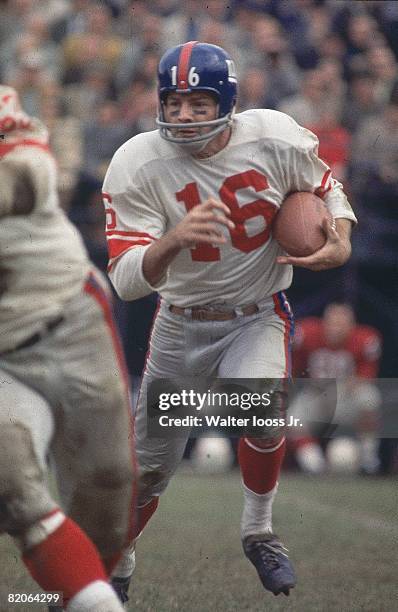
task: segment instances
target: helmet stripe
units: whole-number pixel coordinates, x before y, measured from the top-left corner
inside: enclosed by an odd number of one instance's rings
[[[199,42],[197,41],[191,41],[184,44],[181,50],[179,59],[178,68],[177,85],[178,89],[189,89],[188,76],[189,64],[193,47]]]

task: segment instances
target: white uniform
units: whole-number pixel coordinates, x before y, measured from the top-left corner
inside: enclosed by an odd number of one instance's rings
[[[280,378],[289,375],[289,344],[293,331],[291,311],[283,292],[291,284],[293,268],[276,264],[276,257],[283,253],[271,234],[272,220],[287,194],[294,191],[312,191],[322,196],[333,216],[356,220],[340,184],[332,178],[329,168],[317,156],[317,139],[311,132],[299,126],[287,115],[272,110],[250,110],[235,116],[231,137],[226,147],[209,158],[197,159],[161,138],[158,131],[139,135],[125,143],[115,154],[104,181],[104,200],[107,213],[107,234],[110,258],[108,274],[122,299],[133,300],[157,289],[163,300],[154,325],[136,420],[136,450],[142,474],[140,504],[162,492],[182,456],[185,440],[159,440],[146,438],[145,425],[146,386],[152,379],[183,375],[252,378]],[[181,250],[156,287],[151,287],[143,276],[142,261],[147,248],[184,217],[188,210],[209,197],[220,199],[229,206],[236,230],[222,229],[229,237],[225,246],[202,246]],[[237,317],[229,321],[201,321],[170,311],[170,305],[186,308],[202,305],[206,308],[236,309]],[[258,313],[243,317],[239,308],[253,304],[258,307]]]
[[[16,111],[11,104],[15,91],[0,85],[0,131],[3,125],[5,137],[0,143],[0,377],[0,530],[19,533],[57,506],[48,491],[44,477],[49,453],[53,451],[64,506],[69,513],[92,538],[103,556],[107,557],[119,550],[127,534],[132,482],[132,451],[128,437],[130,417],[127,388],[118,341],[112,322],[109,286],[89,261],[80,236],[58,205],[55,163],[48,150],[46,129],[41,124]],[[109,526],[105,533],[101,526],[105,517]],[[10,130],[9,120],[20,123]]]
[[[55,161],[47,151],[39,146],[16,147],[4,145],[0,166],[0,183],[2,187],[2,195],[0,199],[0,264],[2,271],[0,306],[0,353],[12,348],[42,328],[44,322],[60,315],[65,304],[78,293],[91,267],[78,231],[68,220],[58,205],[56,190],[56,172]],[[32,180],[32,186],[37,196],[33,210],[27,214],[12,214],[13,199],[17,183],[24,180],[25,171]]]
[[[183,219],[188,209],[211,196],[223,200],[231,209],[231,218],[238,226],[230,234],[227,244],[214,248],[204,246],[181,251],[171,264],[165,277],[155,288],[167,302],[183,307],[224,301],[238,306],[261,300],[289,287],[292,277],[292,267],[278,265],[274,259],[282,252],[271,236],[272,220],[286,195],[293,191],[312,191],[324,196],[325,203],[335,218],[342,217],[355,221],[355,217],[339,182],[331,178],[330,170],[317,156],[318,139],[310,132],[299,126],[288,116],[273,110],[251,110],[236,115],[230,141],[224,149],[212,157],[197,160],[161,138],[158,131],[138,135],[127,142],[117,151],[105,178],[104,186],[107,215],[107,234],[110,257],[110,276],[119,295],[125,299],[136,299],[153,291],[142,275],[142,262],[146,247]]]

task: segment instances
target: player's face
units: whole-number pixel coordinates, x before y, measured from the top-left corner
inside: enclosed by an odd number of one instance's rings
[[[164,113],[165,121],[176,125],[180,124],[194,123],[213,120],[217,118],[218,110],[218,105],[214,98],[210,95],[204,92],[195,92],[191,93],[173,93],[169,94],[164,105]],[[210,127],[198,128],[186,128],[182,129],[175,129],[175,136],[190,138],[197,135],[208,133],[211,129]]]
[[[323,321],[325,335],[329,344],[332,345],[338,345],[345,341],[352,329],[355,323],[353,312],[348,306],[342,305],[332,305],[326,310]]]

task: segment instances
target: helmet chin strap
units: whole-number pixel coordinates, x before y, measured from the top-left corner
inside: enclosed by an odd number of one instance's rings
[[[160,136],[166,140],[180,146],[186,151],[193,153],[197,153],[201,152],[213,138],[232,125],[235,108],[233,109],[229,116],[222,117],[214,120],[202,122],[194,122],[187,124],[178,124],[165,122],[161,118],[157,118],[156,122],[159,127]],[[177,137],[173,135],[173,131],[180,129],[197,128],[205,128],[212,127],[213,129],[208,133],[200,134],[192,138]]]

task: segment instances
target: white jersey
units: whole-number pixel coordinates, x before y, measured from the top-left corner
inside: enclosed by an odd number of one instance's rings
[[[55,162],[44,144],[30,140],[26,144],[0,145],[0,353],[13,348],[36,332],[41,331],[44,323],[60,315],[65,303],[81,291],[83,280],[87,275],[90,264],[77,229],[70,223],[59,206],[56,188],[56,171]],[[24,185],[31,185],[30,193],[34,192],[34,200],[25,201]]]
[[[230,140],[225,148],[209,158],[197,159],[179,147],[162,139],[158,131],[138,135],[121,146],[113,158],[104,181],[104,200],[107,218],[106,231],[109,249],[109,276],[122,299],[137,299],[156,289],[168,303],[183,307],[221,302],[239,306],[257,302],[291,286],[292,267],[276,264],[276,257],[283,252],[272,236],[272,220],[286,196],[293,191],[309,191],[321,195],[334,218],[356,219],[339,182],[332,178],[330,168],[317,157],[318,140],[315,135],[300,126],[286,114],[270,110],[250,110],[235,116]],[[181,251],[172,262],[163,278],[156,287],[149,286],[142,273],[142,262],[146,249],[157,239],[183,219],[189,209],[210,197],[220,199],[228,205],[236,227],[232,232],[223,227],[228,242],[220,246],[202,245]]]

